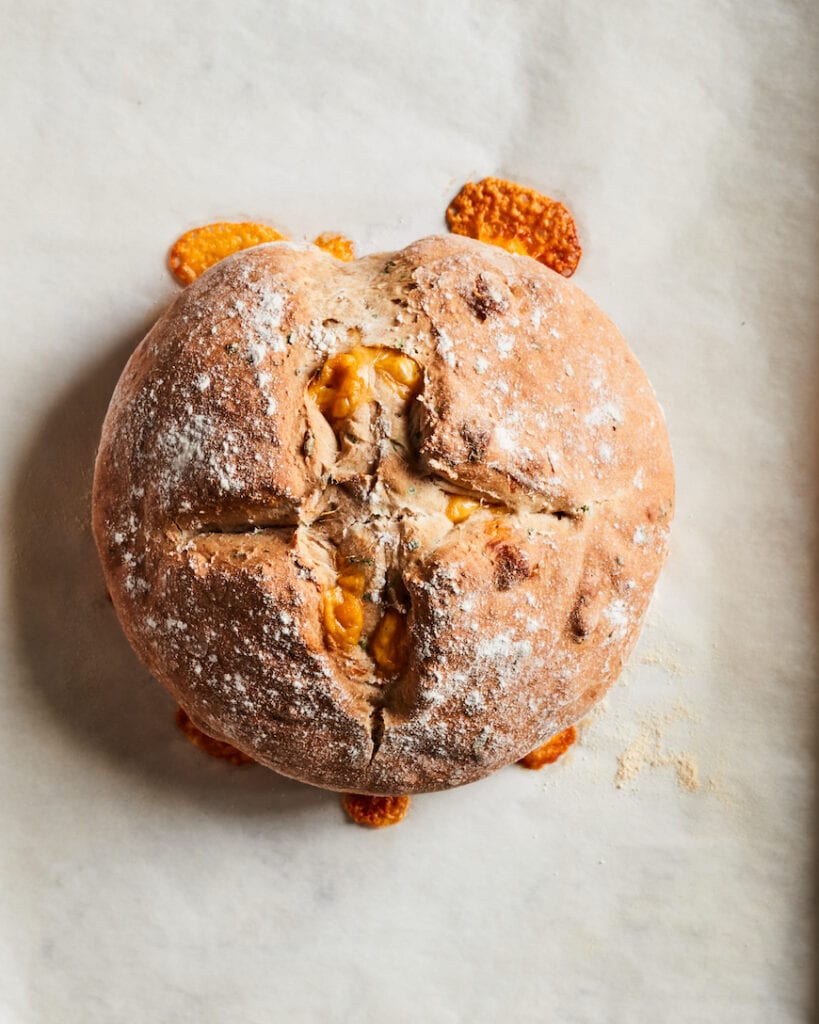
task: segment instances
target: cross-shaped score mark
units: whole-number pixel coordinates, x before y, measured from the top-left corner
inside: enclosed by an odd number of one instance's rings
[[[300,518],[283,517],[277,509],[259,510],[251,522],[231,522],[215,515],[200,530],[192,531],[187,544],[201,551],[204,538],[231,538],[231,558],[244,562],[246,546],[266,533],[307,531],[315,543],[320,591],[320,618],[328,650],[343,661],[345,669],[354,679],[366,683],[372,707],[371,731],[376,753],[383,725],[379,717],[390,698],[389,682],[399,677],[408,660],[410,598],[402,579],[406,561],[429,555],[435,546],[405,535],[408,522],[422,535],[426,520],[435,521],[432,537],[438,539],[482,509],[494,517],[487,526],[486,547],[503,576],[507,537],[501,519],[509,510],[491,497],[461,495],[445,489],[416,462],[410,440],[413,401],[423,389],[423,370],[417,361],[396,349],[358,344],[326,359],[306,388],[305,402],[317,409],[332,431],[308,431],[304,453],[314,456],[316,445],[323,447],[326,469],[322,475],[322,487]]]
[[[326,360],[307,392],[331,425],[339,442],[350,437],[348,423],[363,404],[375,402],[381,405],[390,392],[401,402],[393,411],[406,422],[410,404],[422,388],[423,372],[417,361],[394,349],[377,346],[356,346]],[[368,581],[365,567],[336,552],[337,577],[334,586],[323,593],[326,638],[337,648],[350,648],[357,644],[367,651],[380,674],[387,677],[399,674],[406,661],[408,640],[406,610],[387,606],[368,640],[364,636],[364,603]],[[446,498],[445,514],[453,525],[461,524],[482,506],[482,501],[462,495],[453,495]],[[396,449],[409,464],[408,447],[402,442],[396,442]],[[372,475],[373,482],[379,477],[377,467]]]
[[[341,452],[344,440],[350,441],[349,422],[363,404],[383,401],[385,391],[399,402],[399,415],[406,421],[409,405],[421,389],[424,374],[416,361],[392,348],[358,346],[327,359],[309,386],[306,400],[314,402],[332,428]],[[341,652],[360,646],[373,661],[376,673],[385,680],[398,675],[406,664],[409,641],[406,610],[387,606],[367,639],[365,635],[365,594],[371,603],[367,565],[335,550],[335,582],[322,591],[322,621],[328,645]],[[408,797],[363,797],[348,793],[344,798],[344,808],[355,822],[377,827],[394,824],[402,819],[410,802]],[[446,494],[445,516],[456,527],[483,507],[492,509],[496,515],[506,511],[496,503],[459,494]],[[498,552],[496,577],[499,587],[504,588],[514,583],[512,568],[525,575],[526,566],[508,554],[510,549],[497,525],[487,546]],[[538,768],[557,759],[575,738],[574,728],[555,739],[568,741],[557,745],[554,740],[535,751],[520,763],[527,767]],[[191,734],[192,725],[185,715],[187,737],[214,755],[245,764],[249,759],[227,744],[209,745],[203,733],[201,741]],[[370,726],[375,757],[383,731],[383,708],[387,698],[384,692],[373,704]],[[316,520],[320,523],[336,511],[331,500]],[[333,472],[343,477],[343,456],[335,461]],[[376,603],[383,604],[384,593],[380,593]],[[257,532],[258,527],[245,527],[248,532]],[[371,478],[378,479],[377,466]],[[397,450],[408,451],[402,444]]]

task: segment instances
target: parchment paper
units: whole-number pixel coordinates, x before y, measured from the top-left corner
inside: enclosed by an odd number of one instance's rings
[[[0,167],[3,246],[0,467],[4,484],[1,761],[0,1020],[14,1023],[355,1021],[792,1022],[810,1017],[815,867],[817,292],[817,6],[808,2],[459,2],[51,3],[5,4],[0,42]],[[92,456],[108,397],[127,355],[176,290],[163,265],[167,247],[183,229],[212,220],[262,217],[300,238],[335,228],[354,237],[361,252],[399,246],[442,227],[444,207],[462,182],[489,174],[509,176],[564,200],[577,217],[585,254],[576,279],[615,319],[650,375],[666,411],[677,462],[679,503],[671,556],[636,656],[569,756],[539,774],[511,768],[464,790],[415,800],[403,825],[374,834],[347,824],[336,796],[206,759],[177,734],[170,701],[130,654],[107,603],[87,524]]]

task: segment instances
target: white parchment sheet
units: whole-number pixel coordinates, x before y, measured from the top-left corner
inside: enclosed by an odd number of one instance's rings
[[[797,1022],[811,1018],[815,873],[817,368],[819,28],[816,4],[796,2],[433,2],[61,3],[2,4],[0,42],[0,205],[4,251],[0,311],[4,580],[0,662],[0,1022],[63,1024],[334,1022]],[[443,209],[463,182],[490,174],[510,177],[564,200],[576,215],[585,254],[575,279],[616,320],[652,379],[668,417],[678,472],[678,510],[671,555],[638,650],[625,674],[564,760],[536,774],[513,767],[462,791],[416,799],[403,825],[374,834],[347,824],[336,796],[206,759],[174,730],[172,703],[133,658],[107,604],[87,524],[92,456],[108,397],[127,355],[176,290],[163,264],[168,246],[183,229],[216,219],[264,218],[297,238],[339,229],[366,251],[399,246],[443,227]]]

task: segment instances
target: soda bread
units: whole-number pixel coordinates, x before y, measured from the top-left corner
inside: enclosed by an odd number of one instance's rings
[[[317,249],[274,241],[224,259],[183,291],[134,352],[116,387],[102,432],[92,497],[94,533],[114,607],[134,650],[200,728],[280,773],[323,787],[372,794],[407,794],[467,784],[511,762],[583,716],[615,680],[635,641],[666,551],[674,491],[672,461],[663,416],[643,371],[612,324],[579,288],[533,260],[461,237],[428,237],[400,251],[342,263]]]

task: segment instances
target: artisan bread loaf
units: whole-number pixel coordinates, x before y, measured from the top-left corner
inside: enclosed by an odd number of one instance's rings
[[[94,482],[93,527],[114,609],[136,653],[200,728],[280,773],[321,787],[375,794],[404,794],[460,786],[511,762],[587,713],[614,681],[635,641],[666,552],[673,502],[673,468],[663,416],[642,369],[613,325],[579,288],[536,262],[465,238],[429,237],[395,253],[368,256],[346,265],[312,247],[268,243],[226,258],[183,291],[133,354],[115,390],[103,429]]]

